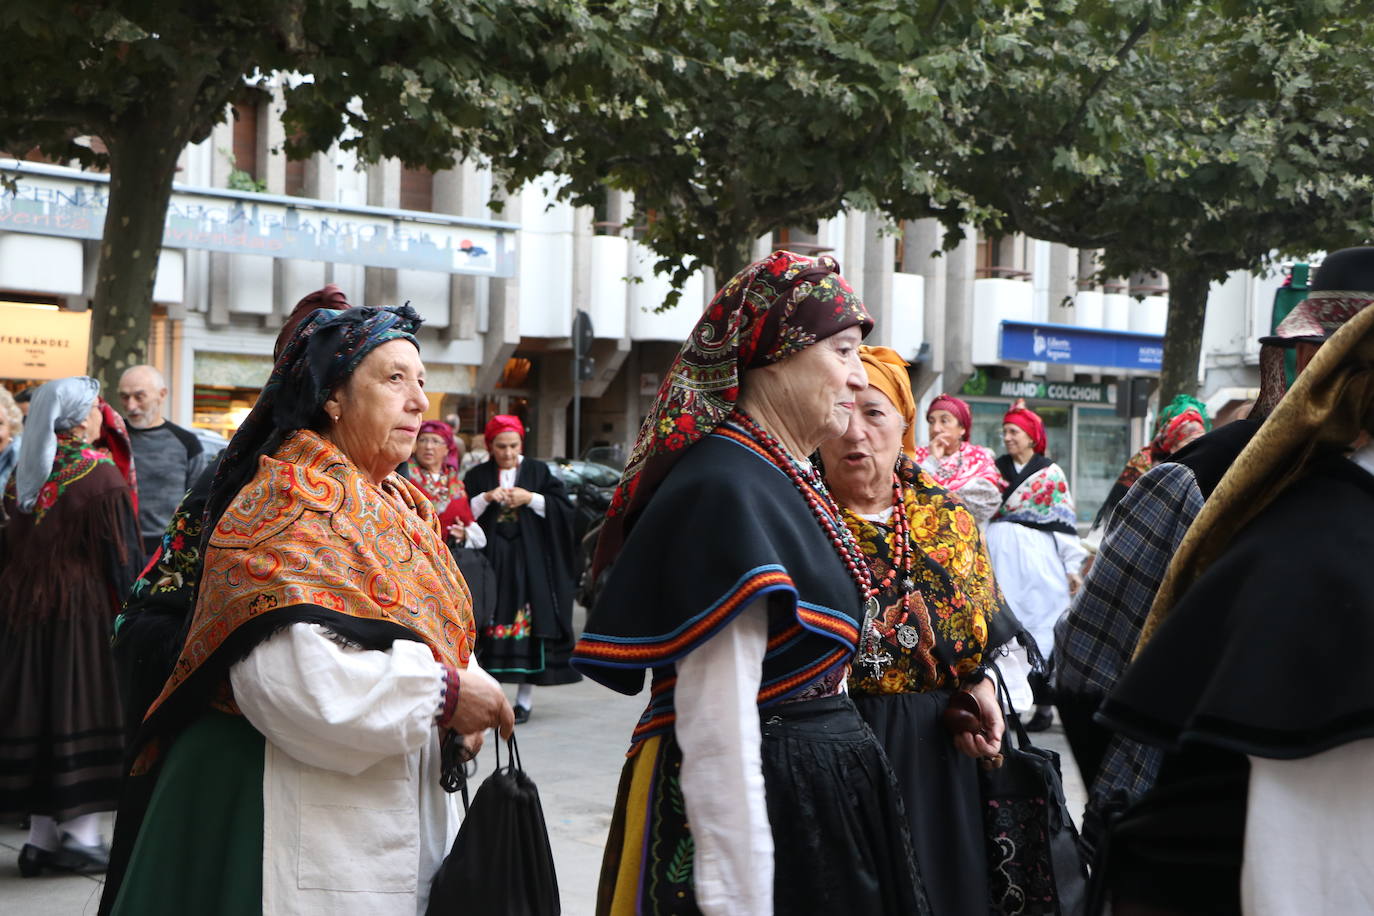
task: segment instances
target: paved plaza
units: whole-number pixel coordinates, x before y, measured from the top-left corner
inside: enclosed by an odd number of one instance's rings
[[[613,800],[631,729],[648,696],[625,697],[585,680],[577,685],[537,690],[535,711],[530,721],[518,728],[519,744],[525,768],[540,790],[557,866],[565,916],[592,916],[602,850],[610,820]],[[97,879],[77,876],[20,878],[15,860],[27,834],[10,824],[0,829],[0,916],[77,916],[96,912],[100,887]],[[1035,737],[1037,743],[1058,750],[1064,758],[1064,774],[1070,809],[1076,817],[1083,807],[1084,793],[1059,725]],[[483,767],[474,785],[488,773],[493,757],[489,745],[480,756]]]

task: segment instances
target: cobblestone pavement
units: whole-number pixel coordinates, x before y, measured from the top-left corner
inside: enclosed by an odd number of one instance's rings
[[[586,681],[567,687],[536,689],[534,715],[518,732],[524,767],[538,786],[551,837],[565,916],[589,916],[593,912],[602,850],[630,731],[647,697],[625,697]],[[72,916],[95,913],[101,887],[95,878],[72,876],[20,879],[15,861],[26,835],[12,824],[0,828],[0,913],[4,916]],[[1084,793],[1059,725],[1035,737],[1037,743],[1058,750],[1064,759],[1064,775],[1070,810],[1076,817],[1084,802]],[[492,755],[489,748],[480,755],[485,768],[475,777],[479,783],[491,765]]]

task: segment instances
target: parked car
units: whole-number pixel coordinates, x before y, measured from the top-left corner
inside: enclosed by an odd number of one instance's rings
[[[562,481],[575,508],[574,535],[575,563],[579,571],[577,579],[580,583],[594,547],[594,532],[599,528],[621,475],[620,471],[612,467],[594,462],[561,458],[545,460],[552,473]]]

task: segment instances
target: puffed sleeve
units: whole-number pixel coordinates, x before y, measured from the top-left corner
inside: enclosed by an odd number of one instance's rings
[[[767,813],[762,770],[761,737],[757,698],[767,644],[766,598],[756,599],[720,632],[676,664],[677,682],[675,687],[676,737],[682,751],[681,786],[695,845],[695,890],[698,906],[706,915],[773,912],[773,840]]]
[[[304,623],[291,625],[260,644],[230,669],[230,680],[236,702],[250,723],[290,756],[306,764],[355,776],[387,757],[418,751],[429,741],[442,697],[445,670],[423,643],[397,639],[388,650],[368,650],[339,644],[324,626]]]

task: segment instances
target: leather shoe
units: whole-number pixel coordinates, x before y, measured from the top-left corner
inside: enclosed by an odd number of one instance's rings
[[[531,713],[531,709],[527,707],[519,705],[514,705],[514,722],[517,724],[524,724],[529,720]]]
[[[1047,707],[1039,707],[1025,727],[1027,732],[1039,732],[1047,730],[1053,722],[1053,712]]]
[[[26,878],[40,875],[45,868],[51,868],[54,853],[31,844],[25,843],[21,849],[18,860],[18,866],[21,876]]]
[[[86,846],[78,842],[69,834],[64,834],[60,848],[52,855],[50,867],[78,874],[93,874],[106,872],[109,861],[109,848],[103,843],[92,846]]]

